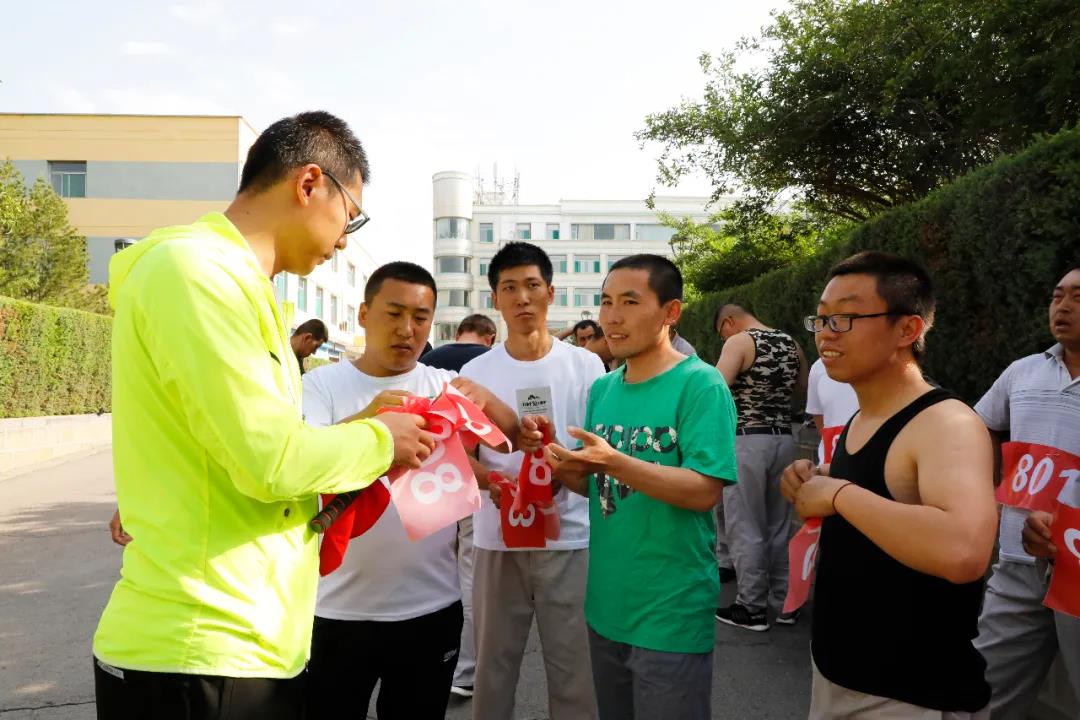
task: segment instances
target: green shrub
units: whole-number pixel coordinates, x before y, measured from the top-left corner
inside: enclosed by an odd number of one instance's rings
[[[112,319],[102,315],[0,297],[0,418],[108,412],[111,406],[111,365],[110,350]]]
[[[1071,265],[1080,262],[1080,129],[1072,129],[1038,141],[1024,152],[1001,159],[963,177],[918,202],[884,213],[854,228],[851,233],[809,260],[763,275],[751,283],[703,295],[686,308],[679,330],[697,349],[703,360],[716,361],[721,344],[712,327],[714,309],[723,302],[736,302],[750,308],[764,323],[789,331],[803,344],[812,360],[816,355],[811,336],[802,327],[801,317],[813,313],[830,265],[860,250],[879,249],[917,259],[929,269],[935,283],[938,302],[936,323],[929,335],[925,368],[931,377],[969,401],[976,401],[1011,361],[1046,348],[1053,342],[1048,329],[1047,313],[1052,286]]]

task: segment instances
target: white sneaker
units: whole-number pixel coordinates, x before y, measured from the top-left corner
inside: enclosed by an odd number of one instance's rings
[[[460,685],[462,686],[452,685],[450,689],[451,694],[464,698],[471,698],[474,694],[474,685]]]

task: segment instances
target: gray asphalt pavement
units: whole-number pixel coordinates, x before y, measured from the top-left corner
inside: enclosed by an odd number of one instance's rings
[[[0,481],[0,720],[91,720],[95,718],[89,644],[100,612],[117,577],[122,552],[110,542],[106,525],[114,507],[110,455],[107,451],[84,456]],[[740,720],[793,720],[807,716],[810,683],[808,618],[794,628],[776,627],[761,635],[718,625],[714,666],[713,717]],[[515,720],[546,720],[546,687],[539,644],[533,632],[523,664]],[[464,720],[470,717],[469,702],[452,699],[446,718]],[[734,589],[725,587],[722,600],[729,603]]]

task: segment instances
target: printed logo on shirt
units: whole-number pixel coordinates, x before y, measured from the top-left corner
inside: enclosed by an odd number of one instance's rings
[[[543,415],[551,419],[553,418],[552,390],[550,386],[534,388],[524,388],[516,390],[516,396],[518,416],[531,415]]]
[[[602,423],[594,425],[593,432],[606,440],[613,448],[633,457],[644,453],[667,454],[677,449],[678,437],[676,428],[668,426],[655,427],[643,426],[626,428],[618,424],[608,426]],[[616,496],[620,501],[637,491],[605,473],[597,473],[596,478],[598,495],[603,517],[607,518],[617,511]],[[647,461],[657,463],[656,459]]]

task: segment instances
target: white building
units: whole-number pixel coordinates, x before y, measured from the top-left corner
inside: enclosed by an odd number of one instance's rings
[[[513,240],[530,241],[546,250],[554,266],[555,302],[549,311],[548,320],[550,328],[558,330],[598,315],[601,282],[610,265],[625,256],[646,252],[672,257],[669,241],[674,230],[659,223],[658,212],[663,211],[677,217],[689,216],[702,223],[708,219],[708,197],[656,197],[655,210],[650,210],[643,200],[565,200],[549,205],[502,204],[502,194],[476,192],[471,174],[451,171],[433,175],[434,271],[439,293],[432,343],[436,345],[452,340],[458,323],[470,313],[481,312],[494,319],[503,339],[506,331],[498,312],[493,309],[487,274],[489,261],[503,244]]]
[[[367,279],[378,265],[363,246],[363,229],[350,238],[344,251],[335,252],[333,259],[322,264],[306,277],[283,272],[275,277],[275,293],[280,303],[292,303],[293,317],[291,330],[308,319],[319,318],[326,324],[331,338],[315,353],[316,357],[326,358],[357,357],[364,347],[363,329],[358,326],[358,311]]]

